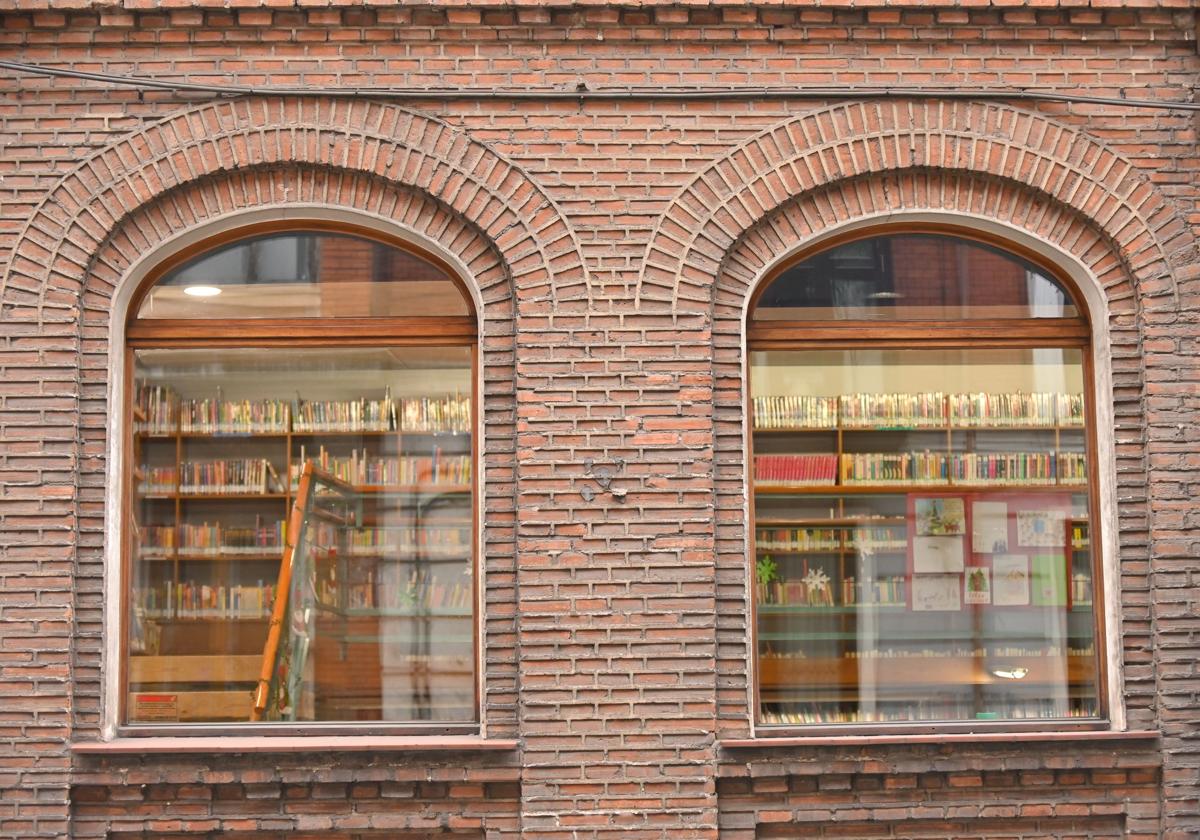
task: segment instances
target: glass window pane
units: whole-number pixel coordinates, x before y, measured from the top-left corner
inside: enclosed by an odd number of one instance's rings
[[[753,402],[754,560],[760,721],[767,725],[1094,718],[1100,714],[1089,516],[1082,352],[1070,348],[1010,349],[763,351],[750,354]]]
[[[440,267],[406,250],[358,236],[311,232],[291,232],[247,238],[209,251],[168,272],[150,290],[139,308],[138,318],[278,318],[468,316],[471,310],[457,284]]]
[[[1045,318],[1078,317],[1078,312],[1067,290],[1035,265],[1008,252],[959,237],[930,234],[905,234],[876,237],[847,243],[816,254],[787,269],[765,289],[756,306],[754,317],[759,320],[831,320],[854,319],[889,320],[941,320],[993,318]]]
[[[295,658],[299,690],[273,706],[267,720],[304,721],[472,722],[476,721],[472,347],[379,348],[144,350],[134,352],[135,380],[127,722],[134,723],[249,721],[254,687],[262,670],[270,610],[278,592],[285,524],[305,461],[345,484],[336,517],[308,517],[296,556],[293,583],[302,588],[284,629],[292,651],[303,631],[305,655]]]

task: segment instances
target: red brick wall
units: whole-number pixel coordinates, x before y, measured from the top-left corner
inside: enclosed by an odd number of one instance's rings
[[[798,836],[1191,837],[1200,826],[1196,766],[1192,478],[1196,187],[1195,119],[1182,113],[1098,105],[777,100],[558,102],[452,99],[414,104],[415,118],[393,103],[255,100],[212,105],[206,98],[4,73],[0,73],[0,577],[0,836],[38,836],[276,831],[526,833],[532,836],[779,836],[781,823]],[[462,255],[481,291],[486,477],[484,712],[490,736],[520,738],[514,754],[72,758],[68,742],[96,738],[101,703],[108,341],[112,289],[135,260],[182,230],[243,208],[321,203],[390,217]],[[929,209],[997,219],[1074,254],[1106,288],[1113,354],[1126,708],[1133,728],[1163,731],[1163,741],[997,749],[966,745],[720,748],[717,739],[748,736],[740,309],[754,279],[777,255],[844,221]],[[1181,99],[1199,70],[1191,11],[1166,9],[777,7],[513,8],[305,7],[3,12],[0,57],[52,66],[240,84],[567,87],[621,85],[974,85]],[[586,459],[612,466],[626,499],[582,497]]]

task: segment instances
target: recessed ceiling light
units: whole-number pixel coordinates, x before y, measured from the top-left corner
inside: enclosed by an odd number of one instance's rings
[[[190,296],[197,297],[212,297],[220,294],[222,290],[218,287],[212,286],[195,285],[197,286],[189,286],[184,288],[184,293]]]

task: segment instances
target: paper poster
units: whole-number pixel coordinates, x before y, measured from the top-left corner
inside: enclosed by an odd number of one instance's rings
[[[963,498],[917,498],[915,502],[916,524],[916,534],[924,536],[960,535],[965,533],[965,507]]]
[[[972,505],[972,550],[977,553],[1003,553],[1008,551],[1008,519],[1007,504],[1003,502],[974,501]]]
[[[958,575],[914,575],[912,583],[912,611],[953,611],[961,609],[960,587],[962,578]]]
[[[942,573],[963,571],[964,565],[963,538],[958,536],[918,536],[913,539],[913,568],[915,573]]]
[[[986,567],[978,566],[966,567],[964,579],[964,603],[969,604],[991,604],[991,571]]]
[[[1017,511],[1017,523],[1018,545],[1024,547],[1062,547],[1065,540],[1064,512],[1060,510],[1048,510],[1044,511]]]
[[[1023,555],[996,555],[992,562],[993,579],[992,584],[992,604],[997,605],[1009,605],[1016,606],[1029,604],[1030,585],[1028,559]]]
[[[1049,555],[1035,555],[1031,559],[1032,604],[1042,606],[1066,606],[1066,570],[1065,555]]]

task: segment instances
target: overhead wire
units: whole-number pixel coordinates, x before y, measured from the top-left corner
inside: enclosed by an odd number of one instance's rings
[[[698,87],[670,86],[642,87],[592,87],[582,81],[573,88],[435,87],[292,86],[226,85],[119,75],[0,60],[0,69],[38,76],[64,78],[139,89],[229,97],[253,96],[338,97],[415,101],[452,100],[573,101],[674,100],[685,101],[743,99],[766,100],[818,100],[921,99],[1046,102],[1185,112],[1200,112],[1200,102],[1104,96],[1021,89],[957,87],[860,86],[728,86]]]

